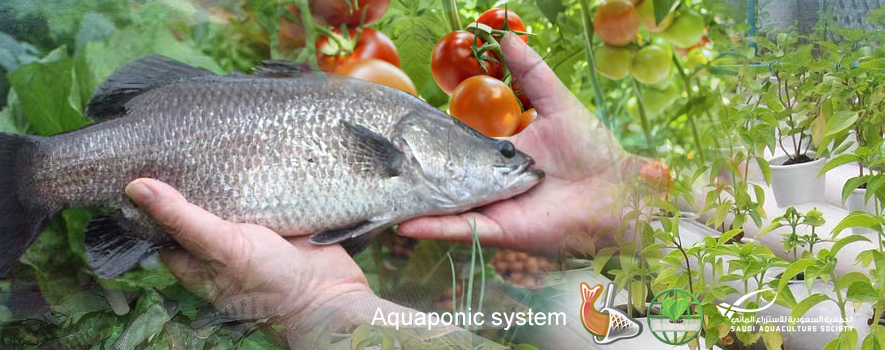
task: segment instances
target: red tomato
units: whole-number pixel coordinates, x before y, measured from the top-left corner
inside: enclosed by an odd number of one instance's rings
[[[370,25],[378,21],[383,15],[389,7],[390,0],[309,0],[311,12],[324,18],[328,25],[336,28],[340,28],[341,24],[345,24],[350,28],[355,28],[359,26],[365,9],[366,13],[364,26]]]
[[[640,170],[640,178],[648,184],[656,188],[668,188],[673,182],[670,172],[670,169],[663,163],[659,161],[650,161],[642,166]]]
[[[329,56],[319,53],[317,55],[319,67],[329,70],[333,70],[338,67],[349,62],[362,59],[373,58],[381,59],[390,63],[399,68],[400,66],[400,60],[398,52],[395,45],[390,38],[381,32],[371,28],[364,28],[360,37],[354,48],[352,53],[335,56]],[[317,40],[316,45],[317,50],[322,50],[334,48],[336,44],[328,38],[323,36]],[[350,29],[350,39],[356,38],[357,29]],[[341,35],[341,29],[334,29],[335,33]]]
[[[593,23],[594,29],[599,37],[607,44],[614,46],[623,46],[628,44],[637,36],[639,29],[639,20],[638,13],[634,6],[630,1],[624,0],[607,0],[598,6]]]
[[[520,122],[514,134],[514,135],[518,134],[524,130],[532,123],[537,119],[537,113],[535,109],[530,109],[526,111],[521,115]]]
[[[532,108],[532,103],[527,96],[527,95],[523,89],[521,85],[518,81],[514,79],[512,85],[512,90],[519,95],[517,97],[521,103],[524,110],[528,110]]]
[[[465,31],[454,31],[444,36],[435,46],[431,58],[431,70],[435,81],[444,92],[451,95],[461,82],[468,78],[479,75],[486,75],[494,77],[499,74],[499,65],[492,61],[483,61],[487,74],[482,69],[471,51],[474,41],[475,35]],[[477,40],[477,45],[482,46],[482,40]]]
[[[484,135],[491,137],[502,137],[511,136],[519,125],[522,113],[518,102],[511,89],[501,81],[492,77],[479,75],[468,78],[458,85],[451,97],[449,108],[451,115]]]
[[[344,75],[381,84],[401,90],[418,97],[417,90],[409,77],[400,69],[385,61],[377,59],[363,59],[350,62],[335,69],[334,72]]]
[[[503,30],[505,18],[505,12],[507,17],[507,22],[510,30],[525,32],[527,31],[525,24],[517,14],[511,11],[500,8],[494,8],[483,13],[477,20],[477,22],[490,26],[492,29]],[[519,36],[524,42],[528,42],[528,35],[521,35]]]

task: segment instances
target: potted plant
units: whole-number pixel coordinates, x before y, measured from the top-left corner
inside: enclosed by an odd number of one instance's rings
[[[833,70],[828,73],[824,86],[833,95],[824,106],[824,114],[827,130],[821,137],[823,145],[828,146],[832,141],[833,154],[839,154],[822,169],[822,173],[851,163],[857,167],[857,175],[846,182],[842,192],[842,202],[849,211],[862,211],[872,214],[881,213],[881,201],[876,194],[885,178],[882,174],[882,166],[885,162],[883,146],[885,115],[882,111],[885,106],[885,85],[881,80],[881,68],[882,60],[873,58],[871,50],[861,46],[865,36],[857,30],[845,30],[843,40],[838,43],[837,50],[831,53],[837,61]],[[855,227],[855,233],[869,232]]]
[[[783,215],[777,217],[772,220],[771,224],[757,234],[757,239],[772,231],[781,227],[788,226],[790,230],[789,234],[785,235],[783,242],[784,252],[792,252],[794,262],[799,259],[797,247],[806,247],[809,251],[813,253],[814,245],[823,241],[817,234],[816,229],[824,225],[825,221],[823,213],[815,208],[804,214],[800,213],[796,208],[791,206],[786,211]],[[807,226],[810,230],[809,234],[799,235],[799,229],[800,225]]]
[[[771,183],[777,205],[782,207],[814,201],[823,197],[825,181],[825,175],[818,176],[826,161],[812,148],[811,131],[814,120],[821,112],[822,96],[818,88],[824,75],[823,69],[816,69],[820,62],[813,54],[813,45],[795,35],[785,33],[778,35],[776,43],[757,37],[762,54],[761,59],[770,66],[770,71],[754,75],[747,73],[748,86],[761,105],[754,112],[758,114],[758,118],[769,127],[776,137],[773,144],[768,145],[772,153],[783,152],[768,161],[771,171]]]

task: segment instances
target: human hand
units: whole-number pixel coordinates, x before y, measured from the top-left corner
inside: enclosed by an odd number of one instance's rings
[[[472,234],[471,226],[474,222],[477,236],[486,244],[526,251],[549,253],[559,252],[560,234],[587,232],[590,228],[589,215],[607,204],[592,197],[616,180],[613,169],[621,169],[627,156],[614,138],[602,124],[561,82],[538,54],[514,34],[509,33],[500,40],[508,69],[520,82],[538,114],[537,120],[521,133],[509,139],[520,149],[535,159],[537,167],[545,171],[545,180],[525,194],[484,207],[479,210],[458,215],[418,218],[399,224],[398,234],[416,238],[470,241]]]
[[[345,299],[361,298],[366,299],[376,298],[369,288],[363,273],[340,245],[319,246],[308,243],[307,237],[283,237],[268,229],[260,226],[228,222],[190,203],[178,192],[167,184],[151,179],[138,179],[126,186],[126,193],[142,209],[168,230],[170,234],[184,249],[161,252],[164,263],[178,277],[185,287],[207,299],[227,317],[244,320],[284,318],[280,321],[307,319],[314,311]]]

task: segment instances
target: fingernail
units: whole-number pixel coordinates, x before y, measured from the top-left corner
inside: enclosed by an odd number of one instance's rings
[[[125,189],[125,193],[133,200],[137,203],[142,204],[148,204],[153,200],[155,196],[153,191],[146,185],[140,181],[136,180],[127,185]]]

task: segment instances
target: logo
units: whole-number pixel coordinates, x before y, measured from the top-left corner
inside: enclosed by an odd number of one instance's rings
[[[751,293],[747,294],[736,300],[734,304],[722,303],[718,304],[717,308],[723,316],[731,319],[735,312],[748,313],[752,313],[762,311],[772,306],[777,298],[777,292],[774,296],[767,304],[759,308],[753,309],[746,309],[738,307],[755,295],[768,291],[772,291],[774,290],[769,288],[755,291]],[[761,299],[765,302],[764,298]]]
[[[697,336],[701,331],[703,319],[703,310],[697,298],[689,292],[681,289],[668,289],[655,296],[649,306],[650,311],[658,306],[660,310],[659,315],[654,315],[651,311],[647,317],[649,329],[658,340],[670,345],[679,345],[686,344]]]
[[[582,298],[581,315],[582,324],[586,330],[592,334],[594,343],[599,344],[608,344],[623,339],[633,338],[639,335],[642,330],[642,325],[619,310],[613,307],[616,287],[615,283],[609,283],[605,298],[601,309],[597,310],[595,306],[597,300],[602,293],[603,287],[600,283],[591,288],[587,283],[581,283],[581,294]]]

